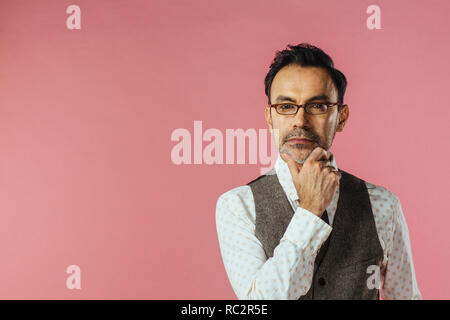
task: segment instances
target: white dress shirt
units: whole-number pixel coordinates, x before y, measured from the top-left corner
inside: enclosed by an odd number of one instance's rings
[[[319,249],[331,233],[339,196],[339,187],[327,209],[330,225],[309,211],[298,206],[298,196],[287,164],[279,155],[274,167],[280,183],[294,211],[294,215],[272,257],[268,259],[260,242],[255,235],[255,206],[252,191],[248,185],[237,187],[221,195],[217,201],[216,212],[216,224],[220,248],[225,268],[233,289],[238,299],[282,299],[295,300],[308,292],[312,282],[315,258]],[[398,197],[384,187],[366,182],[378,235],[384,254],[381,271],[381,283],[380,294],[383,299],[421,299],[415,276],[408,229]],[[333,155],[332,164],[337,170],[337,165]]]

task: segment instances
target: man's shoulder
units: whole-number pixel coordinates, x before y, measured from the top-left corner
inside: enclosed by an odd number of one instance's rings
[[[265,177],[272,176],[276,176],[274,168],[266,173],[249,180],[249,182],[244,185],[239,186],[229,190],[223,193],[219,196],[218,201],[224,202],[225,201],[235,201],[239,199],[244,200],[242,201],[249,200],[253,200],[252,191],[250,185],[264,180]]]
[[[247,185],[252,185],[263,182],[263,181],[267,181],[267,177],[268,178],[276,177],[277,176],[276,172],[274,168],[273,168],[267,172],[266,173],[259,176],[247,183]]]
[[[345,172],[350,176],[358,181],[363,182],[367,189],[369,196],[372,208],[372,210],[376,217],[392,218],[394,215],[400,202],[399,198],[390,190],[384,186],[373,183],[359,177],[348,172]]]
[[[217,201],[216,208],[216,217],[217,221],[224,221],[229,223],[231,220],[240,221],[244,220],[249,222],[254,223],[255,216],[254,209],[254,201],[252,191],[248,185],[242,185],[225,192],[219,196]]]
[[[247,185],[243,185],[236,187],[229,190],[221,194],[218,198],[217,202],[217,206],[221,206],[233,204],[237,204],[239,202],[248,202],[253,200],[252,195],[251,188]]]
[[[391,191],[387,188],[381,185],[377,185],[377,184],[366,181],[365,182],[366,186],[371,197],[377,197],[388,200],[397,201],[398,201],[398,197]]]
[[[366,181],[365,183],[368,191],[373,213],[374,213],[375,217],[384,218],[389,219],[385,221],[393,219],[397,210],[397,206],[398,206],[400,202],[398,197],[390,190],[383,186],[372,183]]]
[[[392,201],[394,202],[399,200],[397,196],[391,191],[387,188],[381,185],[378,185],[374,183],[370,182],[355,175],[346,171],[344,171],[346,174],[356,179],[364,182],[371,198],[379,199],[384,199],[387,201]]]

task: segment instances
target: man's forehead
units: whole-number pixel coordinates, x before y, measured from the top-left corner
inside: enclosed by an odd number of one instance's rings
[[[333,82],[329,74],[325,69],[318,67],[303,67],[294,65],[292,66],[286,66],[279,71],[274,78],[271,87],[271,100],[274,102],[279,96],[288,97],[297,100],[309,100],[314,97],[319,96],[328,96],[329,100],[335,100],[337,97],[337,93]]]

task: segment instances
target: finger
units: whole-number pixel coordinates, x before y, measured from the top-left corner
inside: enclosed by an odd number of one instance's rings
[[[328,173],[332,173],[336,175],[336,177],[340,178],[341,175],[338,169],[331,165],[331,162],[319,162],[320,165],[322,170]]]
[[[331,162],[332,158],[332,156],[331,152],[325,149],[323,149],[324,151],[323,155],[321,156],[320,160],[324,160],[329,161]]]
[[[295,161],[288,153],[281,153],[280,156],[281,156],[283,160],[285,160],[291,173],[292,177],[293,177],[298,174],[299,170],[299,169],[296,162]]]
[[[321,168],[322,170],[323,171],[327,173],[329,173],[333,172],[333,168],[330,166],[325,166]]]
[[[330,161],[320,160],[316,162],[320,163],[319,164],[321,169],[324,169],[326,167],[332,167],[331,163]]]
[[[341,179],[341,175],[340,171],[334,168],[333,169],[332,171],[331,169],[331,173],[335,175],[337,177],[338,181]]]
[[[316,161],[321,159],[326,156],[326,150],[320,147],[316,147],[309,155],[306,160],[307,161]]]

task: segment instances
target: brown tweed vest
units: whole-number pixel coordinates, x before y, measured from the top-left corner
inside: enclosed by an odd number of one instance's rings
[[[379,299],[379,291],[376,287],[369,289],[367,281],[372,274],[366,269],[373,264],[381,268],[383,257],[383,251],[378,236],[370,202],[368,191],[364,181],[340,169],[341,175],[338,203],[334,219],[332,232],[320,249],[315,260],[314,273],[311,286],[307,294],[299,299]],[[273,256],[274,249],[279,243],[292,217],[294,212],[284,191],[272,169],[272,174],[263,175],[248,183],[251,188],[255,202],[256,220],[255,235],[262,244],[268,258]]]

